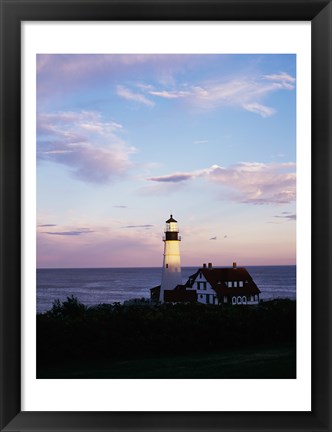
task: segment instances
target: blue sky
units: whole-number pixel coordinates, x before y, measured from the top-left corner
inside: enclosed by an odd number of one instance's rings
[[[204,261],[226,266],[237,260],[238,265],[295,264],[296,128],[296,55],[52,55],[37,55],[37,267],[94,267],[161,266],[163,249],[162,237],[165,221],[171,212],[178,221],[182,237],[181,255],[182,265],[201,265]]]

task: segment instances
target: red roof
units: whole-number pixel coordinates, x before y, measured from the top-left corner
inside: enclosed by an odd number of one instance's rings
[[[261,292],[246,269],[242,267],[221,268],[208,268],[204,267],[197,270],[195,274],[191,275],[185,285],[178,285],[174,290],[164,290],[164,302],[197,302],[197,294],[196,290],[189,290],[186,288],[192,288],[194,283],[199,275],[201,273],[217,294],[219,297],[224,296],[237,296],[256,295]],[[151,299],[158,302],[160,295],[160,285],[151,289]],[[229,287],[225,282],[243,282],[243,286]]]
[[[236,296],[249,294],[253,295],[261,293],[259,289],[246,269],[242,267],[238,267],[234,268],[201,268],[193,275],[189,279],[191,287],[192,285],[199,274],[202,273],[202,274],[216,292],[218,294],[223,296],[232,295]],[[225,282],[234,282],[238,282],[243,281],[243,287],[228,287]]]

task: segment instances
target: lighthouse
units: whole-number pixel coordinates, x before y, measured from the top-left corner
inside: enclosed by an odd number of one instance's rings
[[[164,300],[164,290],[172,290],[178,285],[182,284],[179,244],[181,239],[179,233],[177,222],[171,214],[170,217],[166,222],[165,230],[163,239],[164,243],[163,268],[162,274],[162,278],[160,290],[160,296],[159,298],[162,303]]]

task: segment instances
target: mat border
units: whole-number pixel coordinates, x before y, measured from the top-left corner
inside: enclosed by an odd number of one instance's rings
[[[0,306],[0,431],[107,431],[261,431],[332,431],[331,406],[332,313],[331,302],[331,143],[332,104],[331,83],[332,78],[331,55],[332,7],[331,0],[274,0],[254,1],[250,0],[144,1],[82,0],[78,1],[40,0],[0,0],[1,38],[0,53],[1,57],[0,156],[1,199]],[[312,412],[142,412],[21,412],[21,292],[21,148],[20,144],[21,108],[21,21],[104,21],[108,20],[145,21],[159,20],[186,21],[190,20],[229,21],[311,21],[312,31],[312,373]]]

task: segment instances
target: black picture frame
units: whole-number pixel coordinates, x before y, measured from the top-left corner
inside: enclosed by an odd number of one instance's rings
[[[38,0],[0,0],[1,8],[1,153],[0,157],[1,165],[1,297],[0,301],[1,339],[0,431],[128,431],[273,431],[332,431],[331,410],[332,348],[331,267],[331,144],[332,58],[331,53],[332,9],[331,0],[200,0],[155,1],[139,0],[82,0],[78,1]],[[255,412],[21,412],[21,219],[21,147],[20,140],[21,106],[21,21],[106,21],[110,20],[164,20],[181,21],[195,20],[218,21],[311,21],[312,33],[312,324],[312,410],[308,412],[259,412]]]

